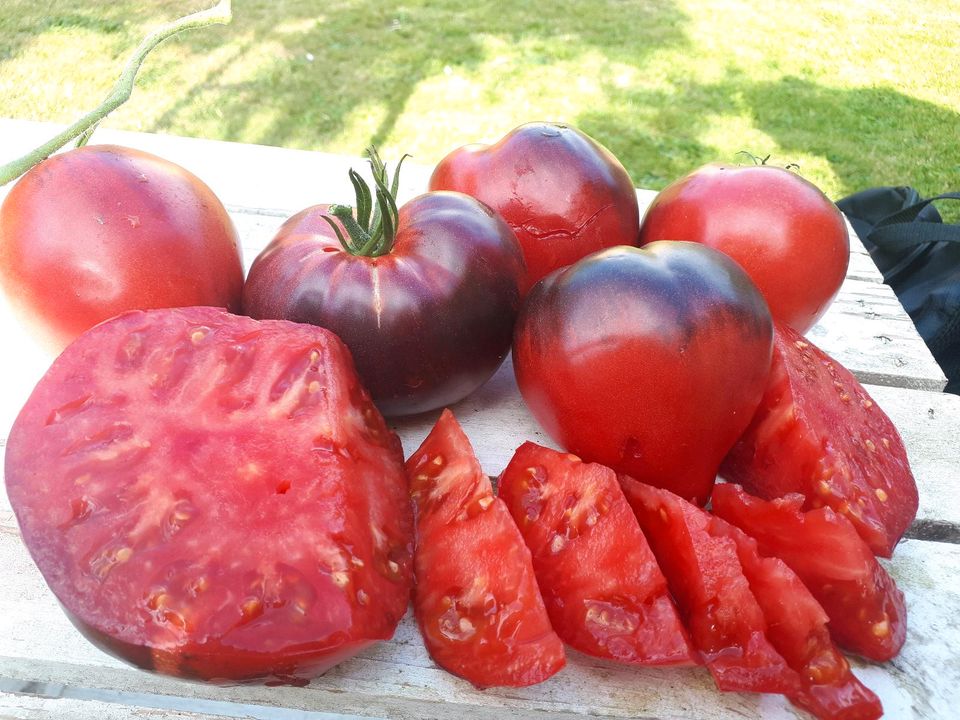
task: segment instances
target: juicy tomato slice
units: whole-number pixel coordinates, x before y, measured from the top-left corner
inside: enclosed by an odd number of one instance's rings
[[[829,507],[848,518],[875,554],[888,558],[917,513],[918,493],[901,438],[895,427],[851,373],[811,343],[784,325],[776,326],[774,354],[768,387],[751,424],[723,462],[719,473],[726,479],[740,484],[751,493],[769,499],[800,492],[806,499],[805,508]]]
[[[904,596],[847,519],[826,507],[803,512],[803,498],[796,494],[769,502],[749,495],[736,485],[723,483],[716,486],[712,502],[713,512],[755,538],[763,555],[780,558],[797,574],[828,614],[830,632],[837,644],[845,649],[876,661],[886,661],[897,655],[905,640],[907,619]]]
[[[619,479],[627,499],[632,507],[662,569],[695,645],[702,654],[718,688],[724,691],[766,692],[793,695],[800,690],[800,679],[766,637],[767,622],[740,564],[735,543],[730,539],[710,534],[711,515],[669,491],[643,484],[622,474]]]
[[[563,644],[552,628],[536,582],[530,554],[503,501],[494,496],[489,478],[484,474],[468,440],[452,413],[446,409],[418,450],[405,463],[416,514],[416,548],[414,558],[414,610],[427,649],[438,665],[482,688],[493,686],[526,686],[548,679],[566,664]]]
[[[532,554],[534,570],[552,623],[562,640],[579,651],[595,656],[643,665],[694,664],[700,659],[690,643],[667,588],[667,583],[618,484],[614,471],[602,465],[582,462],[578,457],[526,442],[516,452],[498,482],[498,495],[505,501]]]
[[[391,637],[409,602],[413,525],[400,445],[359,383],[346,347],[328,330],[280,321],[257,322],[208,307],[131,312],[93,328],[68,347],[38,384],[11,431],[6,457],[6,484],[27,548],[73,622],[100,647],[145,668],[196,679],[303,683],[375,641]]]
[[[883,713],[879,699],[854,676],[847,661],[832,642],[827,625],[829,619],[824,610],[796,574],[781,559],[760,557],[756,540],[718,517],[711,519],[710,532],[714,537],[726,537],[734,541],[743,571],[767,621],[767,637],[791,668],[799,674],[802,689],[788,698],[795,704],[807,710],[821,720],[877,720]]]

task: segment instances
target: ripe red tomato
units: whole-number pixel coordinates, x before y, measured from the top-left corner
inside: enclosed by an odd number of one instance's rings
[[[419,449],[405,463],[416,513],[416,531],[414,611],[427,649],[438,665],[482,688],[493,686],[525,686],[544,681],[565,666],[564,646],[551,627],[535,578],[530,554],[503,501],[494,496],[489,478],[484,474],[463,431],[450,411],[446,409]]]
[[[770,500],[794,492],[806,496],[805,509],[827,506],[850,520],[875,554],[888,557],[915,517],[918,507],[918,493],[901,438],[895,427],[851,373],[789,327],[776,326],[773,360],[769,381],[756,414],[721,466],[721,475],[744,486],[748,491]]]
[[[830,631],[835,641],[846,649],[877,661],[886,661],[897,655],[905,640],[907,619],[904,596],[845,517],[826,507],[803,511],[803,496],[793,494],[770,502],[748,495],[739,486],[723,483],[716,486],[712,501],[713,511],[720,517],[739,527],[756,539],[762,554],[780,558],[797,574],[825,609],[830,619]]]
[[[56,155],[35,166],[19,180],[0,207],[0,279],[12,304],[44,343],[57,350],[94,325],[127,310],[164,307],[206,305],[238,310],[243,282],[243,267],[236,232],[226,210],[211,190],[194,175],[166,160],[135,149],[95,144]]]
[[[764,295],[774,319],[804,334],[826,310],[843,282],[849,262],[849,241],[845,221],[836,206],[813,184],[791,171],[766,165],[738,167],[707,165],[674,182],[657,196],[647,211],[641,224],[640,245],[660,240],[683,240],[699,242],[724,252],[739,263]]]
[[[531,123],[519,126],[493,145],[472,144],[456,149],[444,158],[433,172],[429,185],[431,190],[457,190],[476,197],[501,215],[515,233],[522,247],[527,269],[523,295],[540,279],[555,269],[568,265],[595,251],[618,245],[637,245],[639,214],[635,188],[623,166],[608,150],[583,133],[567,125],[550,123]]]
[[[6,451],[5,483],[26,545],[57,598],[78,628],[101,648],[141,667],[184,677],[221,681],[267,681],[301,684],[373,642],[390,637],[407,608],[411,583],[412,519],[399,440],[387,427],[357,379],[346,347],[333,334],[319,328],[283,322],[258,322],[209,307],[126,313],[83,334],[63,352],[37,386],[12,429]]]
[[[598,462],[653,485],[667,487],[701,505],[706,502],[721,460],[748,424],[766,385],[771,350],[772,322],[762,297],[741,269],[725,255],[699,244],[664,242],[641,249],[622,247],[596,253],[547,277],[529,295],[516,325],[514,344],[514,366],[519,388],[533,415],[556,442],[587,461]]]
[[[524,271],[522,255],[512,231],[493,213],[474,199],[459,193],[427,193],[408,202],[399,211],[395,241],[387,253],[373,256],[355,255],[343,247],[329,221],[343,227],[325,205],[312,206],[289,219],[252,265],[243,292],[243,311],[256,318],[280,318],[319,325],[335,332],[349,346],[360,375],[381,412],[388,415],[413,414],[452,404],[474,391],[495,373],[509,350],[512,330],[519,305],[519,287]]]
[[[640,483],[627,476],[620,476],[622,488],[665,575],[694,643],[702,654],[718,688],[724,691],[767,692],[795,695],[800,689],[800,679],[766,637],[768,623],[739,562],[735,544],[730,539],[714,537],[710,532],[711,516],[701,509],[670,492]]]
[[[667,583],[618,484],[614,471],[601,465],[582,462],[579,458],[526,442],[516,452],[498,482],[498,495],[505,501],[532,554],[534,570],[554,629],[564,641],[579,651],[592,655],[640,665],[693,664],[699,661],[668,592]]]

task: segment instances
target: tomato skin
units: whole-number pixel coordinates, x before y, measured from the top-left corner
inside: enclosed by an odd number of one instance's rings
[[[413,529],[400,441],[388,428],[357,379],[347,348],[331,333],[316,327],[238,317],[210,307],[129,312],[85,332],[61,354],[33,392],[11,430],[5,461],[6,486],[27,548],[77,628],[103,649],[144,668],[191,679],[302,684],[375,641],[389,638],[407,609],[411,584]]]
[[[564,646],[551,626],[531,565],[531,555],[503,500],[494,496],[490,480],[482,471],[469,442],[452,413],[445,409],[430,434],[405,463],[416,514],[414,610],[426,647],[438,665],[482,688],[494,686],[526,686],[546,680],[565,666]]]
[[[22,314],[43,343],[58,351],[83,331],[100,322],[128,310],[166,307],[208,305],[239,311],[244,271],[236,231],[223,205],[201,180],[169,161],[138,150],[110,145],[90,145],[50,157],[30,170],[14,186],[0,207],[0,280],[14,308]]]
[[[730,166],[711,164],[700,168],[674,182],[660,193],[649,207],[641,223],[640,246],[659,240],[683,240],[699,242],[725,253],[739,263],[764,295],[774,319],[804,333],[813,326],[837,294],[845,276],[849,261],[849,240],[844,218],[836,206],[813,184],[791,171],[771,166]]]
[[[699,662],[667,589],[667,583],[611,469],[597,464],[583,463],[579,458],[527,442],[519,448],[498,480],[498,495],[505,501],[533,557],[533,566],[553,626],[564,642],[589,655],[640,665],[687,665]]]
[[[521,289],[524,296],[539,279],[556,269],[568,265],[593,252],[612,246],[637,244],[639,215],[636,191],[626,170],[608,150],[577,129],[563,124],[538,122],[523,125],[513,130],[493,145],[471,144],[454,150],[436,166],[429,183],[430,190],[456,190],[474,196],[500,214],[515,232],[522,248],[527,267],[526,281]]]
[[[589,462],[598,462],[652,485],[665,487],[701,505],[706,502],[720,462],[749,421],[762,395],[770,363],[772,322],[762,297],[740,268],[723,254],[694,243],[664,242],[641,248],[618,247],[594,254],[545,278],[529,295],[520,314],[514,336],[514,367],[519,388],[532,414],[558,444]]]
[[[830,632],[837,644],[850,651],[879,662],[890,660],[898,654],[906,638],[907,612],[904,597],[892,578],[877,561],[847,518],[826,507],[803,511],[803,496],[793,495],[769,501],[748,495],[737,485],[723,483],[716,486],[712,502],[714,513],[755,538],[763,555],[782,559],[800,578],[824,608],[830,618]]]
[[[243,310],[254,318],[279,318],[322,326],[335,332],[350,348],[360,375],[379,408],[385,415],[404,415],[423,412],[454,403],[477,389],[497,370],[509,350],[513,325],[519,306],[519,286],[524,273],[522,256],[513,233],[497,216],[474,199],[459,193],[427,193],[411,200],[400,209],[398,234],[392,251],[379,257],[356,256],[345,251],[323,216],[329,217],[327,205],[312,206],[289,219],[252,265],[243,292]]]
[[[918,491],[898,429],[848,370],[786,325],[776,325],[773,358],[768,384],[756,414],[721,466],[720,474],[762,498],[771,499],[798,492],[806,498],[805,509],[827,506],[848,518],[876,555],[891,557],[894,547],[915,518],[919,502]]]

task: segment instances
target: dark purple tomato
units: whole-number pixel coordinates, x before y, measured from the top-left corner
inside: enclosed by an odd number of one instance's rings
[[[389,251],[379,256],[354,255],[346,249],[325,217],[344,227],[325,204],[311,207],[290,218],[252,265],[243,291],[243,311],[257,319],[276,318],[319,325],[335,332],[349,347],[360,375],[382,413],[394,416],[423,412],[455,403],[483,384],[499,367],[510,348],[512,330],[518,309],[524,266],[521,251],[513,232],[494,212],[470,196],[452,192],[436,192],[418,196],[399,209],[395,241]]]
[[[771,361],[773,327],[767,304],[744,272],[724,254],[696,243],[660,242],[643,248],[619,247],[595,253],[541,281],[529,295],[517,322],[514,343],[514,366],[520,391],[534,416],[555,441],[585,461],[602,463],[651,485],[663,487],[700,504],[707,502],[721,460],[747,425],[762,396]]]

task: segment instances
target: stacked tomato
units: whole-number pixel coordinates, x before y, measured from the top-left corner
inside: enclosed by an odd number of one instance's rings
[[[857,680],[837,646],[875,660],[889,660],[905,641],[904,598],[874,555],[889,557],[918,509],[916,488],[898,432],[851,374],[802,337],[837,294],[850,250],[842,217],[821,192],[791,171],[763,166],[702,168],[663,191],[640,223],[635,192],[623,167],[607,150],[569,126],[538,123],[520,127],[492,146],[461,147],[439,164],[428,192],[398,208],[397,178],[371,150],[373,190],[354,172],[356,207],[317,205],[292,217],[251,267],[240,301],[249,318],[197,307],[121,314],[79,335],[40,383],[10,433],[5,480],[28,547],[72,620],[100,646],[143,667],[209,680],[303,682],[395,630],[410,591],[426,646],[438,664],[480,687],[540,683],[564,667],[564,643],[586,654],[638,665],[706,664],[720,689],[780,693],[820,718],[875,718],[882,712],[877,698]],[[524,443],[493,488],[450,411],[407,461],[382,416],[436,411],[472,393],[495,372],[512,346],[518,389],[537,420],[566,453]],[[165,265],[149,284],[127,277],[105,314],[66,323],[23,247],[40,244],[22,230],[57,183],[29,176],[0,213],[0,246],[10,287],[38,285],[32,307],[55,329],[74,333],[123,309],[172,304],[161,292],[175,272]],[[109,150],[105,176],[134,172],[132,196],[93,196],[83,208],[96,222],[85,242],[110,259],[105,233],[164,220],[143,158]],[[230,284],[222,294],[182,294],[185,306],[203,301],[235,308],[239,294]],[[197,185],[175,189],[176,208],[209,191]],[[210,248],[236,248],[225,234],[210,224]],[[188,275],[220,272],[219,261]]]

